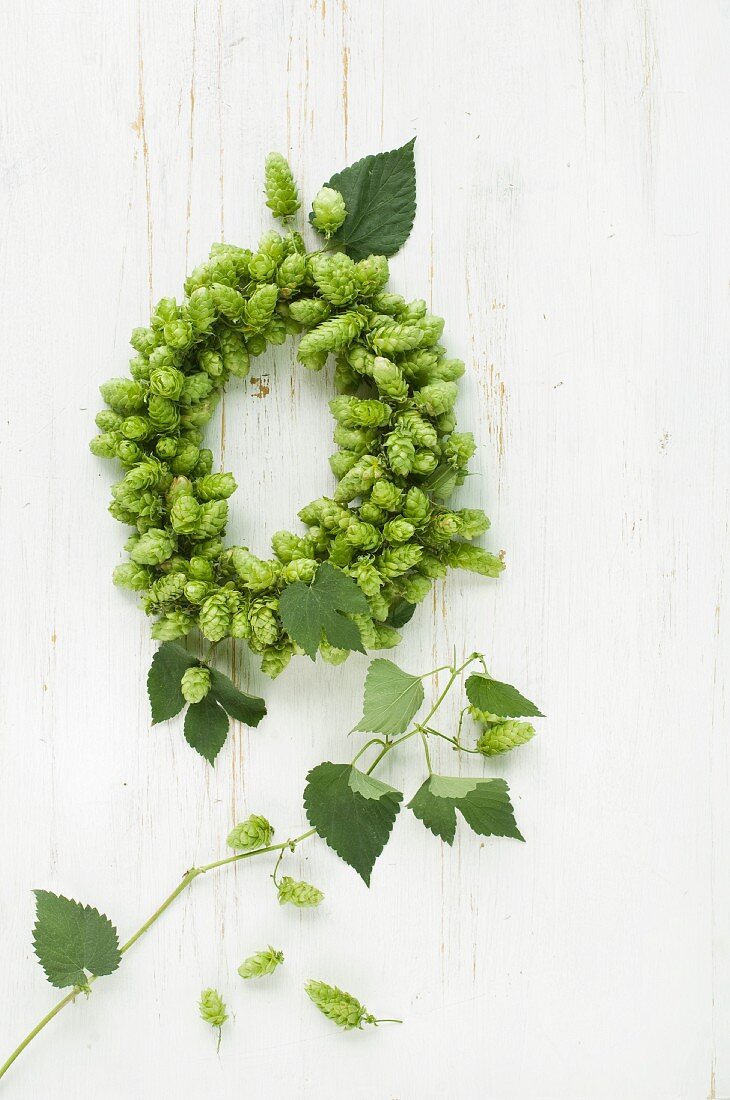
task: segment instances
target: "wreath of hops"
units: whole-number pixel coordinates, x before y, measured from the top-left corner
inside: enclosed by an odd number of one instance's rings
[[[475,445],[472,433],[456,431],[454,406],[464,363],[449,357],[440,342],[445,321],[429,312],[423,300],[409,302],[387,290],[388,260],[409,234],[416,208],[412,141],[401,149],[365,159],[335,176],[316,196],[309,221],[326,239],[326,247],[310,252],[291,221],[301,203],[287,160],[277,153],[267,157],[265,172],[267,204],[286,232],[265,232],[255,251],[218,242],[185,282],[183,303],[164,297],[153,310],[149,326],[133,330],[129,377],[112,379],[100,386],[107,408],[95,417],[100,432],[89,445],[95,455],[120,461],[126,472],[112,489],[111,515],[135,530],[124,545],[131,559],[114,570],[115,584],[140,592],[143,609],[156,618],[151,635],[162,642],[182,638],[195,627],[213,644],[227,637],[245,639],[271,677],[278,675],[296,652],[338,663],[353,649],[388,649],[400,641],[398,630],[437,579],[454,566],[495,578],[504,569],[501,559],[468,541],[486,531],[490,523],[481,509],[450,509],[445,502],[465,478]],[[334,356],[336,395],[329,404],[336,423],[331,468],[338,481],[335,491],[308,504],[298,513],[307,533],[277,532],[272,539],[273,558],[264,561],[242,546],[224,547],[229,498],[237,487],[231,472],[213,472],[213,452],[203,447],[203,432],[230,377],[245,378],[251,358],[299,333],[298,362],[317,372]]]

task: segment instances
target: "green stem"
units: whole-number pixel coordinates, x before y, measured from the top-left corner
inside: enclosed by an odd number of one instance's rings
[[[79,990],[75,987],[53,1007],[28,1034],[0,1068],[0,1078],[4,1075],[17,1058],[28,1045],[59,1012],[78,995]]]

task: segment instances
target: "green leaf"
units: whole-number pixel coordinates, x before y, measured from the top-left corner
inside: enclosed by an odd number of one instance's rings
[[[314,661],[323,633],[331,645],[337,648],[365,652],[358,627],[341,613],[370,614],[370,608],[364,595],[355,582],[340,570],[327,563],[323,563],[318,568],[312,584],[308,586],[299,581],[288,585],[281,594],[278,611],[285,629]]]
[[[117,930],[111,921],[96,909],[44,890],[35,890],[36,906],[36,919],[33,942],[34,949],[50,983],[55,987],[86,986],[89,975],[109,975],[117,969],[121,960]]]
[[[402,147],[388,152],[368,156],[331,177],[326,185],[340,192],[344,198],[348,216],[334,238],[354,261],[360,260],[371,254],[391,256],[399,249],[408,237],[412,228],[416,209],[416,196],[414,150],[415,137]]]
[[[226,741],[230,719],[224,710],[209,693],[202,701],[190,705],[185,716],[184,735],[189,745],[193,748],[212,765],[216,757]]]
[[[389,660],[378,658],[370,663],[365,682],[363,716],[354,730],[395,735],[405,732],[412,719],[423,703],[424,693],[421,678],[407,673]]]
[[[454,777],[446,777],[433,774],[424,783],[408,805],[412,812],[436,835],[452,845],[455,836],[457,808],[475,833],[484,836],[501,836],[524,840],[517,827],[507,785],[503,779],[486,779]]]
[[[521,695],[513,686],[500,682],[480,673],[473,673],[466,681],[466,692],[470,703],[480,710],[503,718],[532,717],[544,717],[534,704]]]
[[[446,500],[451,496],[456,486],[458,471],[452,466],[448,464],[440,464],[427,476],[421,484],[422,490],[441,500]]]
[[[257,726],[266,713],[266,705],[264,699],[239,691],[227,676],[217,670],[211,669],[211,689],[210,693],[232,718],[253,727]]]
[[[177,715],[182,709],[186,702],[182,694],[180,683],[183,673],[189,668],[199,663],[197,659],[177,643],[170,641],[162,644],[154,655],[147,679],[147,687],[152,713],[153,724],[165,721]]]
[[[398,628],[403,626],[410,621],[416,609],[416,605],[401,597],[393,606],[386,620],[386,625]]]
[[[368,886],[372,869],[388,839],[403,797],[402,793],[348,764],[335,764],[326,761],[309,772],[304,793],[304,804],[307,816],[317,832],[340,857],[357,871]]]

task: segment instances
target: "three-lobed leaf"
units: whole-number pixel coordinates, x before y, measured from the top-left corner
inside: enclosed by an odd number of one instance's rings
[[[421,678],[407,673],[387,659],[377,658],[370,663],[365,682],[363,716],[354,730],[394,735],[405,732],[424,700],[424,692]]]
[[[480,710],[502,718],[535,717],[543,717],[538,708],[511,685],[493,679],[482,673],[474,673],[466,679],[466,693],[470,703]]]
[[[370,884],[371,872],[389,837],[403,797],[401,792],[355,768],[352,764],[338,764],[326,762],[317,766],[309,772],[304,793],[304,806],[308,819],[317,832],[338,855],[358,872],[366,884]]]
[[[202,701],[190,705],[185,716],[184,731],[186,741],[212,765],[226,739],[229,725],[229,717],[255,727],[267,713],[264,699],[239,691],[227,675],[210,668],[211,684],[209,693]],[[174,717],[187,705],[181,687],[181,679],[187,669],[202,663],[176,642],[165,642],[155,653],[148,676],[148,691],[154,724]]]
[[[310,586],[298,581],[288,585],[280,595],[279,612],[283,625],[291,637],[314,661],[323,635],[331,645],[337,648],[365,653],[358,627],[351,619],[346,618],[345,614],[369,614],[370,608],[364,595],[353,579],[328,563],[321,563]]]
[[[408,805],[412,812],[436,835],[452,845],[455,836],[457,808],[475,834],[485,836],[502,836],[523,840],[516,823],[507,785],[503,779],[485,779],[462,777],[447,777],[433,774],[424,782]]]
[[[195,657],[177,643],[170,641],[162,644],[154,655],[148,675],[147,686],[152,713],[153,724],[165,721],[176,716],[186,704],[181,688],[181,679],[185,671],[199,663]]]
[[[36,919],[33,942],[34,949],[50,983],[57,988],[76,986],[83,987],[87,984],[89,975],[109,975],[118,968],[121,958],[117,931],[109,919],[94,908],[44,890],[35,890],[36,906]]]
[[[332,176],[326,185],[340,192],[345,200],[347,215],[335,238],[353,260],[360,260],[371,254],[391,256],[399,249],[408,237],[412,228],[416,209],[416,194],[414,149],[415,137],[401,147],[384,153],[368,156]]]

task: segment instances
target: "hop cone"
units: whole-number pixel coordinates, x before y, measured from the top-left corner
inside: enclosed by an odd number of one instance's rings
[[[286,159],[279,153],[273,152],[268,155],[265,164],[265,188],[267,199],[266,204],[276,218],[284,218],[292,216],[299,208],[300,204],[296,187],[291,170]]]
[[[157,528],[152,528],[140,536],[130,553],[133,562],[139,565],[157,565],[167,560],[172,554],[174,547],[172,536],[165,530]]]
[[[355,279],[355,264],[345,253],[335,253],[330,255],[323,255],[315,256],[312,261],[312,270],[314,279],[324,298],[334,305],[344,305],[357,296],[357,287]]]
[[[388,320],[378,325],[371,334],[370,341],[372,347],[379,356],[388,356],[410,350],[418,346],[422,339],[422,331],[414,325],[401,323]]]
[[[249,355],[245,340],[241,333],[227,327],[221,327],[218,334],[220,349],[225,369],[230,373],[238,377],[245,377],[249,369]]]
[[[488,757],[505,753],[531,740],[535,733],[535,729],[530,723],[513,720],[502,721],[484,730],[477,741],[476,746],[477,751]]]
[[[289,876],[284,876],[278,886],[278,896],[280,904],[290,903],[297,907],[316,907],[322,902],[324,895],[319,889],[303,881],[296,881]]]
[[[446,563],[453,568],[462,568],[489,577],[497,577],[505,570],[504,562],[498,557],[479,547],[462,542],[454,541],[448,545],[445,554]]]
[[[251,815],[248,819],[236,825],[228,835],[227,842],[229,846],[237,850],[245,851],[268,846],[274,834],[274,829],[264,816],[258,815]]]
[[[364,1023],[375,1024],[376,1020],[356,998],[350,994],[337,988],[316,980],[309,980],[305,985],[305,990],[310,999],[323,1014],[341,1028],[346,1030],[361,1028]]]
[[[208,668],[194,666],[185,671],[181,680],[181,688],[183,696],[190,704],[198,703],[208,695],[211,682],[210,672]]]
[[[289,309],[290,315],[298,322],[308,327],[316,325],[325,320],[329,315],[330,309],[327,303],[321,299],[315,298],[303,298],[290,304]]]
[[[268,949],[260,951],[245,959],[238,969],[238,973],[243,979],[258,978],[271,974],[284,960],[284,954],[269,945]]]
[[[344,199],[340,192],[332,188],[324,186],[320,190],[313,201],[311,221],[312,225],[328,236],[337,230],[343,223],[347,213]]]
[[[214,1027],[220,1028],[228,1018],[226,1007],[220,994],[217,990],[210,988],[202,991],[200,999],[199,1008],[200,1014],[202,1019]]]
[[[206,639],[212,642],[218,642],[227,634],[231,621],[231,615],[226,594],[221,592],[216,592],[205,600],[199,614],[199,623],[200,629]]]
[[[389,275],[388,262],[384,256],[372,255],[356,263],[355,278],[360,294],[365,297],[369,297],[382,289],[388,281]]]

